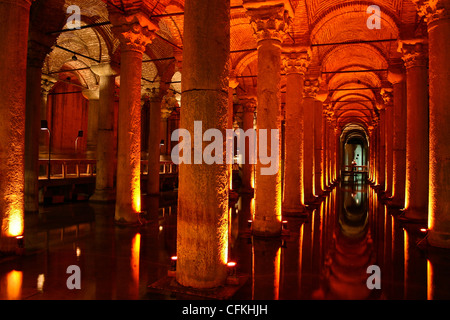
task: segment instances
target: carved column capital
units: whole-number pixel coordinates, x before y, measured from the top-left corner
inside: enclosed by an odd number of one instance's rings
[[[245,97],[239,99],[241,105],[242,105],[244,114],[245,113],[254,113],[256,109],[257,105],[257,99],[254,97]]]
[[[398,51],[403,54],[402,58],[405,63],[406,68],[419,67],[426,67],[428,63],[428,45],[426,41],[422,39],[415,39],[413,40],[403,40],[399,41],[399,46]]]
[[[392,106],[393,104],[393,89],[391,88],[382,88],[380,92],[382,98],[385,106]]]
[[[282,61],[285,74],[295,74],[295,73],[303,75],[306,73],[309,66],[311,62],[311,52],[309,49],[305,50],[296,50],[292,48],[282,47],[285,52]]]
[[[42,74],[41,79],[41,93],[44,94],[48,94],[53,87],[57,82],[57,80],[49,76]]]
[[[313,98],[315,99],[320,89],[320,86],[319,79],[315,78],[310,78],[312,79],[306,79],[304,82],[304,97],[307,98]]]
[[[113,32],[119,39],[123,50],[128,51],[133,51],[144,52],[146,47],[155,37],[155,32],[158,28],[146,15],[139,13],[127,16],[117,13],[110,14],[111,23],[113,24]]]
[[[427,23],[430,24],[437,21],[450,18],[450,0],[412,0],[416,5],[418,12],[419,16],[424,16]]]
[[[244,2],[244,5],[250,18],[250,22],[253,28],[255,37],[258,42],[265,40],[277,40],[282,42],[285,36],[290,20],[289,15],[289,11],[287,10],[284,2],[280,1],[275,4],[269,5],[261,5],[261,2],[255,1]]]

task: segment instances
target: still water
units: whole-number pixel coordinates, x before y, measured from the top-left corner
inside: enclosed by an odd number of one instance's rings
[[[306,218],[286,217],[288,232],[280,239],[251,238],[249,230],[254,200],[250,197],[240,197],[230,206],[229,259],[236,262],[238,275],[247,275],[248,279],[232,298],[235,299],[450,299],[450,256],[447,250],[434,250],[418,245],[427,233],[420,230],[424,226],[402,224],[395,218],[398,213],[389,211],[379,200],[373,189],[363,184],[348,184],[337,187],[314,207],[310,207]],[[0,257],[0,299],[192,299],[193,297],[150,291],[147,286],[167,275],[172,255],[176,255],[176,199],[143,198],[143,209],[147,211],[148,224],[135,228],[114,226],[113,215],[114,205],[93,204],[85,202],[44,207],[39,215],[26,216],[25,235],[26,255],[20,258]],[[66,284],[68,265],[78,265],[81,271],[81,290],[68,290]],[[369,275],[367,268],[372,265],[379,266],[381,289],[369,289],[366,284]]]

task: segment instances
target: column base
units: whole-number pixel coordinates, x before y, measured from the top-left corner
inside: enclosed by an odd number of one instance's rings
[[[427,236],[427,242],[430,246],[447,249],[450,249],[450,233],[445,233],[432,230],[429,230]]]
[[[96,202],[114,202],[116,198],[116,194],[115,190],[95,190],[95,192],[89,199],[89,201]]]

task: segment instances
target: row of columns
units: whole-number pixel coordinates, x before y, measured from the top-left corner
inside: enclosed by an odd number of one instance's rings
[[[408,221],[428,223],[428,241],[431,245],[441,247],[450,247],[450,218],[448,214],[450,189],[446,180],[450,171],[450,148],[446,142],[450,133],[447,121],[450,117],[450,113],[446,105],[450,98],[448,90],[449,84],[450,66],[445,57],[445,53],[450,47],[446,40],[450,33],[450,0],[440,0],[432,4],[427,1],[415,0],[420,15],[425,17],[428,27],[428,39],[401,40],[399,47],[404,64],[405,72],[397,64],[391,67],[388,78],[393,87],[382,92],[386,106],[379,107],[379,117],[370,129],[371,161],[370,179],[390,200],[390,207],[402,209],[401,218]]]

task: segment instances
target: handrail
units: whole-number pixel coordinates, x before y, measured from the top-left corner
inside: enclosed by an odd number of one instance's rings
[[[51,173],[50,178],[57,179],[88,177],[95,176],[97,161],[94,159],[50,159],[50,167]],[[165,160],[160,160],[160,174],[178,174],[178,166],[171,161]],[[40,170],[44,167],[45,174],[40,175],[38,179],[48,179],[49,160],[43,159],[38,159],[39,167],[39,172],[43,172]],[[141,174],[148,175],[148,160],[141,160]]]
[[[343,167],[343,171],[352,172],[363,173],[367,173],[368,171],[368,166],[360,166],[346,165],[344,166]]]

